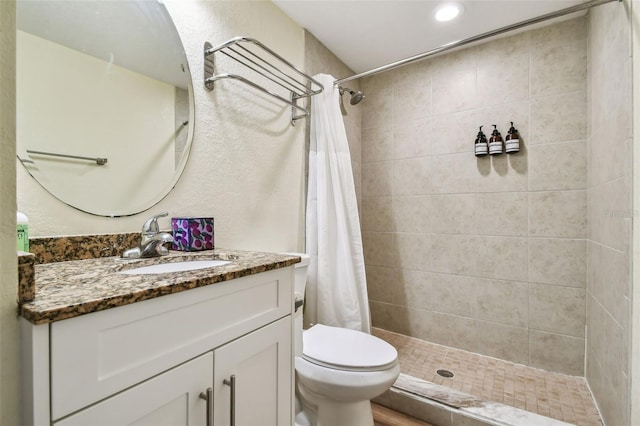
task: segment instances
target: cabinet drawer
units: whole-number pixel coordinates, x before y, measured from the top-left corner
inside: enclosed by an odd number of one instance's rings
[[[58,419],[170,368],[188,359],[208,351],[290,313],[292,309],[292,294],[293,266],[183,292],[53,323],[51,327],[51,371],[52,419]]]

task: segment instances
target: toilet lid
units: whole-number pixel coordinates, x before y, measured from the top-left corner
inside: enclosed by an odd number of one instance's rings
[[[386,342],[374,336],[358,331],[318,324],[303,332],[303,357],[311,362],[329,367],[338,369],[375,371],[389,368],[397,363],[397,352],[395,348]]]

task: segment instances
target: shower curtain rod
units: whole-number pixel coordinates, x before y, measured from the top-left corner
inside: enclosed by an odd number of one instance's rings
[[[576,5],[510,25],[475,36],[469,38],[448,43],[435,49],[388,64],[352,76],[334,81],[334,86],[364,77],[370,76],[425,59],[436,54],[440,53],[472,43],[476,42],[531,25],[587,9],[604,4],[616,1],[620,2],[623,0],[593,0]]]

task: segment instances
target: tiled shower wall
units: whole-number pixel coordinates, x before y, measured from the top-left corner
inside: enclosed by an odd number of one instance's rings
[[[434,342],[554,371],[579,375],[584,374],[587,202],[587,21],[583,17],[486,43],[364,79],[361,84],[368,98],[362,103],[362,227],[373,325]],[[472,145],[480,124],[488,135],[494,123],[505,136],[512,120],[524,140],[520,154],[475,158]]]
[[[587,337],[586,376],[604,419],[607,425],[628,425],[630,405],[629,383],[631,284],[631,222],[633,214],[631,200],[632,158],[632,125],[630,20],[625,4],[616,2],[591,9],[589,20],[589,135],[588,201],[589,221],[588,231],[587,316]]]

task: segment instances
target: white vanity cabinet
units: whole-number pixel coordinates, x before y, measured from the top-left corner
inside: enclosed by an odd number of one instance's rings
[[[48,324],[34,325],[22,318],[23,348],[23,423],[27,425],[199,425],[214,424],[218,426],[230,425],[233,416],[236,425],[291,425],[293,392],[292,303],[293,270],[291,266],[88,314]],[[211,401],[204,400],[208,389]]]
[[[170,425],[177,426],[206,426],[207,402],[203,399],[199,398],[200,392],[213,386],[213,354],[210,352],[204,355],[150,379],[125,391],[54,423],[57,426],[108,426],[115,425],[148,426]]]

